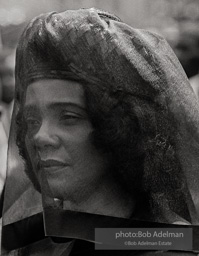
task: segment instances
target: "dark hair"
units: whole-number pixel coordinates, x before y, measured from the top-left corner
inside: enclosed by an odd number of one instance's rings
[[[160,105],[150,100],[138,98],[124,88],[117,90],[108,86],[84,84],[85,94],[88,112],[94,128],[93,137],[93,143],[98,149],[110,154],[111,168],[112,176],[116,178],[131,195],[136,195],[137,204],[135,214],[138,218],[155,220],[159,215],[161,220],[162,214],[161,209],[165,208],[164,199],[168,200],[167,208],[173,200],[173,195],[169,192],[173,190],[179,191],[185,185],[182,178],[181,167],[176,155],[176,150],[171,135],[175,134],[175,129],[168,124],[176,121],[166,115],[167,108],[167,104]],[[159,129],[156,118],[161,116],[162,121],[161,125],[162,133],[158,133]],[[161,199],[153,198],[156,193],[160,197],[166,197]],[[180,175],[174,176],[172,170],[174,169]]]

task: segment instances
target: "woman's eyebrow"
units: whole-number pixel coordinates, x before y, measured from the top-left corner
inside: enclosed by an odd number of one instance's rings
[[[51,102],[47,104],[46,104],[45,108],[49,109],[50,110],[57,110],[59,108],[63,108],[70,107],[82,110],[82,111],[86,111],[86,108],[80,104],[72,102]],[[24,106],[23,112],[24,110],[24,114],[33,113],[38,111],[39,110],[39,106],[34,104],[30,104],[26,106]]]
[[[47,108],[51,109],[54,110],[52,109],[64,108],[69,107],[76,108],[81,110],[86,111],[86,108],[80,104],[72,102],[54,102],[47,104]]]

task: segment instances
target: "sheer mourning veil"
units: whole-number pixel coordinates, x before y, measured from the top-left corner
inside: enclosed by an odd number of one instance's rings
[[[196,205],[199,206],[197,199],[198,194],[199,138],[199,104],[186,76],[178,60],[167,43],[161,36],[144,30],[132,28],[113,15],[92,8],[58,13],[49,13],[41,15],[30,22],[21,36],[17,50],[16,65],[16,85],[15,102],[9,142],[7,177],[5,191],[3,217],[4,230],[13,224],[32,217],[36,215],[43,210],[45,225],[47,232],[50,219],[50,214],[57,219],[67,213],[63,202],[57,204],[54,199],[46,195],[42,187],[48,188],[48,182],[44,176],[44,184],[39,185],[31,166],[24,144],[26,129],[23,119],[23,107],[27,86],[32,82],[42,78],[63,79],[69,79],[81,82],[84,88],[88,112],[94,128],[93,141],[97,148],[110,155],[113,175],[129,192],[137,196],[137,208],[132,218],[151,221],[170,223],[184,220],[196,225],[197,221]]]

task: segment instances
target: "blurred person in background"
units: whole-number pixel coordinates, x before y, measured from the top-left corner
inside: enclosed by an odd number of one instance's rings
[[[199,98],[199,30],[198,23],[188,22],[182,22],[178,27],[174,33],[172,38],[168,37],[168,41],[170,42],[171,46],[173,49],[184,69],[190,81],[190,83],[194,91],[198,98]]]
[[[58,13],[54,12],[41,15],[32,20],[23,32],[17,49],[16,68],[16,87],[14,111],[9,143],[9,152],[17,145],[15,162],[23,161],[19,173],[24,171],[36,190],[42,194],[43,206],[43,214],[24,219],[22,211],[17,222],[4,225],[3,242],[4,255],[135,255],[154,255],[149,252],[144,251],[94,251],[95,240],[93,236],[95,227],[109,227],[118,224],[134,227],[144,221],[148,222],[152,227],[155,223],[176,224],[198,224],[198,218],[188,185],[187,175],[195,174],[199,159],[193,153],[199,153],[198,143],[199,137],[199,103],[195,98],[185,74],[172,50],[163,38],[151,32],[130,27],[113,14],[91,8]],[[187,253],[179,252],[156,251],[155,255],[195,255],[191,252]],[[24,185],[16,174],[15,184],[7,186],[7,194],[16,187]],[[17,206],[21,211],[24,202],[19,200]],[[32,193],[27,200],[32,203]],[[11,174],[6,180],[9,185]],[[31,206],[26,212],[35,208]],[[199,182],[194,175],[194,181]]]

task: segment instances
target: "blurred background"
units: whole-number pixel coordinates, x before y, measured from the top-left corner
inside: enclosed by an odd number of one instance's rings
[[[2,194],[5,177],[6,163],[7,141],[9,133],[10,118],[12,109],[14,92],[14,72],[15,50],[19,37],[28,21],[42,12],[57,11],[63,11],[67,9],[74,9],[94,7],[106,10],[116,14],[126,23],[136,28],[146,28],[165,36],[181,62],[184,69],[197,95],[199,95],[198,91],[199,83],[199,28],[198,24],[199,20],[199,0],[27,0],[0,0],[0,115],[0,194]]]

